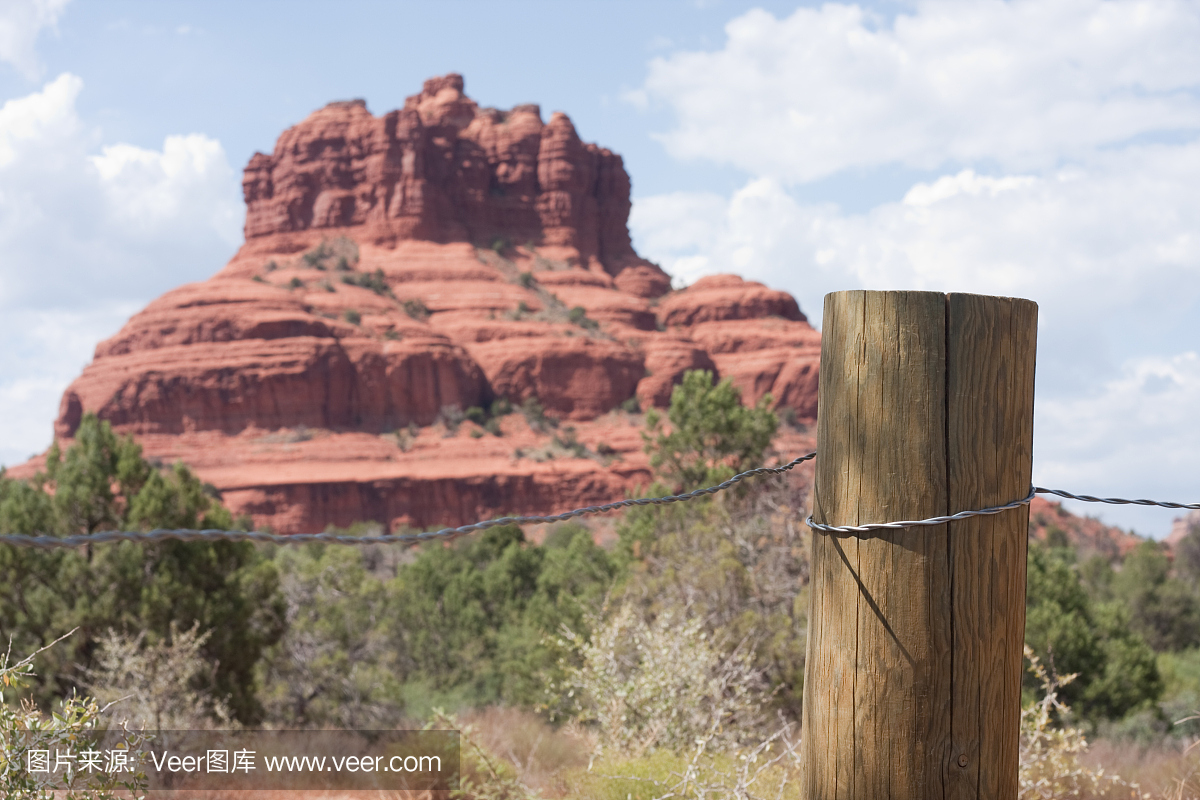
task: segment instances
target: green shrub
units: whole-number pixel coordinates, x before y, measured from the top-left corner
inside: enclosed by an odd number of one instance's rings
[[[1200,641],[1200,604],[1194,587],[1172,574],[1171,558],[1161,543],[1146,540],[1125,557],[1120,570],[1111,580],[1112,596],[1129,612],[1131,628],[1156,651],[1177,651],[1193,646]]]
[[[401,552],[390,546],[349,547],[314,543],[302,546],[277,547],[273,555],[287,603],[288,630],[266,654],[257,673],[267,718],[274,726],[358,729],[390,728],[400,724],[403,710],[394,649],[384,623],[390,613],[385,581],[392,577],[387,564]],[[346,532],[360,535],[369,532],[359,525]]]
[[[112,733],[119,733],[129,749],[130,765],[145,757],[146,736],[125,723],[103,718],[104,711],[95,698],[73,694],[62,701],[58,709],[47,717],[25,698],[19,703],[13,703],[15,692],[35,682],[34,659],[59,642],[54,641],[16,663],[10,663],[11,650],[6,650],[0,660],[0,771],[3,775],[3,797],[8,800],[112,800],[129,795],[138,796],[148,788],[145,773],[76,769],[43,775],[26,770],[30,751],[78,753],[90,746],[92,739],[106,728]]]
[[[1194,647],[1189,649],[1172,653],[1162,653],[1157,656],[1157,663],[1164,682],[1164,697],[1168,698],[1180,695],[1186,692],[1194,692],[1200,689],[1200,647]]]
[[[75,667],[93,669],[99,635],[111,629],[131,637],[145,631],[148,646],[170,638],[173,624],[183,631],[199,622],[199,634],[209,634],[201,651],[211,666],[196,686],[226,700],[237,720],[252,724],[262,713],[254,694],[253,670],[263,651],[281,635],[283,622],[277,575],[249,541],[167,541],[147,544],[128,542],[95,545],[85,550],[63,549],[44,551],[0,545],[0,641],[10,641],[17,650],[34,651],[76,627],[80,633],[57,647],[43,652],[38,672],[45,676],[34,692],[43,707],[81,687]],[[207,494],[202,483],[182,464],[161,472],[143,458],[140,447],[132,439],[119,437],[90,411],[83,417],[72,445],[64,454],[55,443],[47,456],[46,471],[28,482],[0,478],[0,530],[55,535],[158,528],[229,529],[235,525],[230,512]]]
[[[318,246],[302,255],[302,261],[311,268],[324,269],[323,261],[332,255],[325,240],[323,240]]]
[[[586,446],[579,442],[577,438],[577,432],[573,426],[567,426],[558,434],[552,440],[554,444],[568,451],[576,458],[586,458],[588,453]]]
[[[378,269],[373,273],[366,274],[360,273],[350,273],[342,276],[342,283],[368,289],[381,296],[392,296],[392,291],[387,283],[382,269]]]
[[[544,407],[535,396],[531,395],[522,402],[520,409],[530,427],[537,432],[543,432],[556,425],[556,421],[546,415]]]
[[[232,714],[224,702],[207,690],[198,691],[195,687],[212,668],[202,653],[213,632],[199,633],[199,621],[183,631],[171,622],[168,638],[149,643],[145,631],[132,635],[109,630],[99,638],[95,667],[87,671],[87,686],[100,704],[118,704],[133,724],[152,730],[202,730],[217,724],[228,727]]]
[[[438,414],[438,419],[446,428],[447,436],[454,435],[465,418],[464,414],[460,407],[456,404],[449,404],[441,407]]]
[[[350,264],[357,264],[360,259],[359,249],[356,243],[347,237],[343,236],[339,236],[334,240],[332,245],[334,252],[341,254],[342,257],[347,258]]]
[[[343,316],[346,321],[353,325],[359,325],[361,322],[361,314],[357,310],[351,309],[347,309],[343,312]]]
[[[490,408],[490,416],[494,418],[504,416],[513,412],[514,408],[511,402],[507,397],[501,397],[494,400]]]
[[[403,309],[407,315],[414,319],[421,320],[427,319],[430,315],[430,311],[421,299],[406,299],[401,304]]]
[[[581,525],[565,525],[541,547],[529,544],[518,526],[497,527],[457,541],[449,548],[437,542],[422,549],[414,562],[400,566],[389,588],[386,625],[391,632],[398,672],[406,682],[418,682],[427,697],[449,692],[476,707],[498,702],[534,708],[544,703],[546,680],[557,670],[558,652],[551,638],[564,624],[582,635],[588,630],[587,610],[598,606],[611,585],[617,566]]]
[[[532,272],[527,271],[519,274],[518,279],[518,284],[522,287],[528,289],[532,288],[534,281],[534,277]]]
[[[393,329],[389,329],[384,332],[383,337],[388,340],[401,340],[401,334]]]
[[[327,270],[332,260],[337,271],[346,271],[359,262],[359,251],[357,245],[347,237],[339,236],[332,241],[322,240],[318,246],[308,251],[301,256],[301,260],[307,267],[320,270]]]
[[[483,408],[476,406],[470,406],[465,413],[465,418],[469,421],[481,426],[486,422],[487,416]]]
[[[659,412],[652,409],[646,416],[646,431],[643,435],[646,452],[651,453],[651,465],[670,486],[692,488],[708,483],[714,483],[760,463],[777,430],[779,420],[770,409],[771,397],[765,394],[753,409],[742,405],[740,393],[728,377],[715,386],[712,371],[694,370],[686,372],[681,383],[674,387],[667,415],[668,427]]]
[[[648,623],[633,605],[624,605],[603,624],[595,624],[589,640],[567,629],[561,644],[574,656],[573,663],[563,661],[564,678],[556,694],[565,701],[569,715],[597,727],[606,751],[630,755],[660,748],[682,755],[704,736],[717,745],[734,746],[763,727],[765,710],[759,701],[765,693],[765,681],[749,649],[742,644],[726,650],[705,631],[702,619],[684,617],[682,609],[663,610]]]
[[[1077,674],[1077,679],[1059,688],[1063,702],[1073,706],[1087,719],[1117,719],[1137,709],[1152,707],[1162,693],[1162,679],[1158,672],[1153,652],[1130,627],[1129,609],[1121,603],[1094,603],[1088,595],[1073,564],[1065,561],[1063,553],[1031,541],[1028,554],[1026,632],[1025,640],[1037,657],[1051,664],[1058,675]],[[1035,676],[1028,675],[1025,684],[1027,691],[1037,691]]]
[[[295,289],[302,288],[305,284],[298,277],[294,277],[290,280],[288,285],[290,289]]]
[[[808,532],[790,522],[788,509],[805,508],[808,488],[785,479],[766,479],[756,483],[757,491],[740,498],[731,494],[664,506],[631,508],[617,524],[618,543],[614,554],[626,567],[627,577],[613,600],[635,603],[648,620],[661,613],[685,610],[689,618],[702,620],[705,633],[730,646],[744,641],[752,646],[755,663],[769,685],[769,692],[758,701],[767,709],[778,711],[793,720],[799,720],[804,676],[808,599],[807,590],[809,567],[806,543]],[[656,483],[639,496],[667,495],[668,487]]]
[[[585,309],[579,305],[571,309],[569,313],[569,321],[573,324],[589,330],[595,330],[599,328],[599,323],[587,317]]]

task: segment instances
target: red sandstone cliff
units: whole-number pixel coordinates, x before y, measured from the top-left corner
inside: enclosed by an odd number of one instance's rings
[[[619,288],[646,297],[661,295],[670,287],[667,276],[634,253],[626,225],[630,206],[630,181],[619,155],[581,140],[566,114],[556,113],[544,124],[537,105],[520,105],[511,110],[481,109],[463,94],[463,77],[454,74],[426,81],[421,94],[407,98],[404,108],[375,118],[361,101],[333,102],[281,136],[272,155],[256,154],[246,169],[243,184],[247,206],[246,241],[315,230],[355,227],[357,239],[378,244],[414,239],[443,243],[463,241],[486,247],[498,241],[536,244],[544,255],[612,275]]]
[[[456,524],[497,513],[534,513],[615,498],[649,477],[631,401],[663,407],[685,370],[703,368],[733,379],[750,403],[769,393],[800,420],[815,418],[819,337],[790,295],[732,276],[710,277],[672,293],[668,276],[634,252],[627,229],[630,183],[619,156],[580,140],[568,117],[558,112],[545,124],[536,106],[483,110],[464,95],[461,76],[432,79],[399,110],[375,118],[361,101],[332,103],[282,134],[272,155],[255,154],[245,172],[246,244],[214,278],[168,292],[132,317],[117,335],[97,346],[94,360],[65,392],[54,432],[69,439],[87,410],[140,439],[149,456],[184,460],[221,490],[229,506],[281,531],[313,530],[363,519],[417,526]],[[472,422],[454,428],[454,409],[485,408],[502,396],[516,404],[534,397],[562,427],[541,430],[515,415],[498,420],[488,434]],[[805,437],[790,432],[783,446],[803,446]]]

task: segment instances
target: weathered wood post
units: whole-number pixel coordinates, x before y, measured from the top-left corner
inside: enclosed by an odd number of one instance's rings
[[[944,525],[855,535],[812,533],[811,602],[803,707],[802,796],[816,800],[853,799],[1016,798],[1021,675],[1024,632],[1028,506]],[[963,294],[848,291],[825,296],[813,520],[834,526],[914,520],[1000,505],[1027,496],[1031,485],[1033,396],[1037,305],[1029,300]]]

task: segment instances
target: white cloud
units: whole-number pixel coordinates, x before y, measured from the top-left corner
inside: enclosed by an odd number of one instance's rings
[[[31,150],[45,154],[68,147],[79,134],[79,124],[74,112],[75,101],[82,88],[82,81],[74,75],[64,73],[44,87],[42,91],[20,98],[9,100],[0,109],[0,169],[10,167],[19,155],[28,157]]]
[[[652,61],[645,81],[629,98],[673,110],[676,122],[661,138],[671,155],[733,165],[750,174],[733,194],[680,193],[636,199],[630,223],[639,250],[688,283],[701,275],[732,270],[792,292],[818,325],[824,293],[851,288],[961,291],[1032,298],[1040,307],[1034,479],[1043,484],[1089,493],[1194,501],[1200,466],[1200,327],[1200,119],[1200,5],[1172,0],[932,0],[888,21],[850,5],[830,3],[780,19],[756,10],[730,21],[724,46],[711,52],[678,52]],[[894,186],[897,169],[933,174],[887,201],[856,212],[810,200],[835,183]],[[1075,505],[1079,510],[1159,534],[1166,534],[1172,512]]]
[[[90,360],[98,342],[114,334],[128,317],[138,309],[138,303],[109,302],[84,310],[65,309],[37,310],[10,309],[5,312],[4,346],[0,350],[0,417],[3,433],[0,439],[0,464],[18,464],[31,455],[45,450],[53,436],[52,426],[63,390]]]
[[[198,221],[232,245],[241,240],[242,202],[230,194],[230,186],[236,186],[236,176],[228,162],[221,144],[200,134],[168,136],[161,152],[120,144],[103,147],[102,154],[89,159],[99,175],[107,209],[113,221],[141,234],[148,235],[181,219]]]
[[[934,0],[886,25],[857,6],[833,3],[798,10],[783,20],[757,9],[730,21],[724,48],[714,52],[681,52],[652,60],[644,85],[628,95],[633,101],[662,103],[675,111],[676,125],[660,137],[674,157],[711,159],[786,182],[810,181],[848,169],[897,164],[929,170],[988,158],[1006,169],[1047,168],[1085,148],[1120,142],[1149,132],[1200,129],[1200,5],[1189,2],[1130,0],[983,0],[969,3]]]
[[[212,274],[240,242],[241,200],[236,174],[230,167],[220,143],[198,134],[168,137],[161,151],[120,144],[100,147],[101,133],[82,124],[74,105],[83,85],[79,77],[64,74],[29,96],[7,102],[0,110],[0,245],[6,257],[0,261],[0,309],[22,307],[75,307],[105,299],[151,298],[178,283]]]
[[[707,192],[679,192],[644,198],[635,203],[631,216],[631,227],[639,241],[639,253],[654,253],[678,284],[687,284],[704,275],[721,270],[713,264],[715,252],[729,235],[726,218],[728,201],[718,194]]]
[[[942,176],[931,184],[918,183],[907,192],[903,200],[906,205],[915,206],[930,206],[940,201],[960,195],[978,196],[983,195],[995,197],[1002,192],[1030,187],[1036,183],[1037,179],[1031,176],[1008,176],[999,178],[977,175],[972,169],[965,169],[957,174]]]
[[[772,178],[753,179],[727,199],[712,194],[672,194],[637,200],[630,221],[640,251],[686,282],[714,272],[735,271],[794,292],[806,313],[819,322],[821,298],[829,291],[852,288],[960,291],[1030,297],[1041,304],[1043,340],[1052,345],[1042,356],[1056,371],[1047,376],[1048,386],[1058,374],[1077,376],[1079,361],[1094,369],[1111,369],[1142,351],[1181,342],[1200,349],[1200,331],[1192,324],[1200,303],[1200,200],[1193,187],[1200,184],[1200,143],[1176,146],[1156,145],[1099,153],[1084,166],[1041,176],[982,177],[969,170],[913,186],[902,201],[882,204],[863,214],[845,214],[835,206],[801,205]]]
[[[1148,356],[1128,361],[1114,378],[1105,382],[1099,391],[1082,397],[1051,399],[1040,402],[1035,423],[1035,481],[1038,485],[1104,497],[1143,498],[1189,503],[1199,501],[1195,476],[1200,473],[1200,429],[1195,416],[1200,406],[1200,357],[1195,350],[1168,356]],[[1099,514],[1122,525],[1161,535],[1169,531],[1171,519],[1186,512],[1127,506],[1119,507],[1106,506],[1101,513],[1094,503],[1068,502],[1076,513]]]
[[[1027,297],[1040,303],[1037,464],[1052,485],[1084,492],[1129,493],[1195,501],[1194,475],[1200,474],[1200,427],[1192,410],[1200,406],[1195,354],[1200,348],[1200,194],[1200,143],[1132,147],[1095,154],[1074,168],[1035,175],[985,176],[968,169],[913,186],[901,201],[882,204],[862,214],[846,214],[834,205],[802,205],[773,178],[753,178],[731,196],[680,193],[637,200],[630,223],[639,251],[687,282],[714,272],[733,271],[795,293],[804,311],[819,324],[822,299],[827,292],[853,288],[959,291]],[[1171,514],[1089,507],[1086,511],[1165,535]],[[1125,373],[1166,376],[1137,382]]]
[[[76,100],[84,85],[78,77],[65,73],[30,95],[6,102],[0,110],[0,269],[0,354],[0,463],[13,463],[48,445],[60,393],[89,359],[96,342],[113,334],[131,312],[171,287],[211,275],[225,262],[241,240],[242,205],[237,177],[219,142],[198,134],[167,137],[160,151],[120,143],[103,145],[102,132],[85,124],[76,113]]]
[[[43,28],[54,28],[69,0],[3,0],[0,4],[0,60],[9,63],[19,70],[26,78],[35,79],[40,75],[42,69],[35,50],[36,39]]]

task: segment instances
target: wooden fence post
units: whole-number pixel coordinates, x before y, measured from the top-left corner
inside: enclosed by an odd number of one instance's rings
[[[801,796],[817,800],[851,799],[1017,798],[1018,737],[1024,628],[1028,506],[944,525],[855,535],[812,534],[811,599],[804,691]],[[963,294],[845,291],[825,297],[820,375],[814,521],[832,525],[855,525],[931,517],[1002,504],[1025,497],[1031,485],[1033,393],[1037,306],[1029,300]]]

